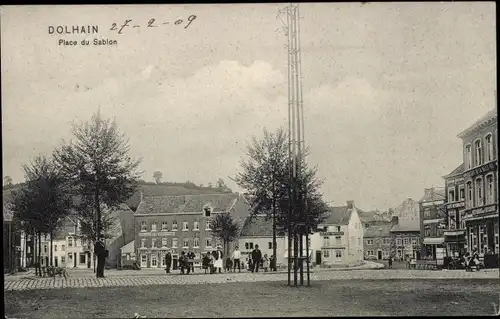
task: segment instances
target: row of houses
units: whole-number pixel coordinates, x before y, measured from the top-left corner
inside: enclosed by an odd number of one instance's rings
[[[419,259],[423,258],[428,259],[441,260],[446,256],[458,255],[476,250],[481,254],[488,252],[499,254],[498,168],[497,159],[498,144],[497,139],[497,112],[493,109],[457,136],[462,139],[462,163],[451,172],[443,177],[445,186],[425,189],[423,196],[418,202],[408,199],[392,211],[387,212],[382,218],[374,219],[373,216],[362,218],[365,224],[364,245],[365,259],[385,259],[391,256],[398,258],[410,256]]]

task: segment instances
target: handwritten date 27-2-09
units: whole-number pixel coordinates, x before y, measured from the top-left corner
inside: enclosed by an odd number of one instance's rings
[[[173,24],[178,26],[180,25],[184,25],[184,29],[187,29],[193,22],[197,17],[196,15],[190,15],[185,22],[183,19],[178,19],[171,23],[167,21],[163,22],[159,22],[158,20],[153,18],[149,20],[147,24],[143,25],[133,24],[131,19],[126,19],[123,24],[112,23],[111,31],[117,31],[118,34],[122,34],[122,32],[126,27],[135,28],[139,28],[143,27],[150,28],[160,27],[158,26]]]

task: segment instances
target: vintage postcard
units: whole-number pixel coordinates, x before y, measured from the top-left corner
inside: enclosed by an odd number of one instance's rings
[[[5,317],[10,318],[140,318],[332,316],[473,316],[498,314],[500,301],[496,21],[495,2],[336,2],[328,3],[301,3],[0,6],[4,264]]]

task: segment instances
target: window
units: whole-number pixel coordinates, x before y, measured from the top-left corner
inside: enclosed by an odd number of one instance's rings
[[[157,261],[157,255],[153,254],[152,256],[151,254],[151,265],[152,267],[156,267],[158,266]]]
[[[467,169],[471,169],[472,167],[472,160],[471,145],[467,145],[465,149],[466,157]]]
[[[183,248],[189,248],[189,239],[185,238],[183,240]]]
[[[487,189],[487,201],[490,205],[490,203],[495,203],[494,192],[493,175],[489,175],[486,177]]]
[[[58,250],[57,249],[57,245],[54,245],[54,251],[57,252]]]
[[[476,190],[476,201],[475,205],[478,206],[482,206],[483,204],[483,182],[481,178],[479,178],[477,179],[476,180],[475,186]]]
[[[193,230],[199,230],[199,222],[197,221],[196,220],[193,224]]]
[[[459,190],[460,196],[459,200],[464,200],[465,198],[465,192],[463,187],[462,186]]]
[[[141,248],[146,248],[146,239],[141,239]]]
[[[390,244],[390,238],[384,238],[384,244]]]
[[[199,243],[199,238],[194,238],[193,245],[193,247],[198,248],[200,244]]]
[[[410,243],[410,242],[409,238],[404,238],[404,245],[409,245]]]
[[[416,238],[412,238],[411,242],[412,240],[412,245],[417,245],[417,239]]]
[[[368,239],[367,241],[367,245],[373,245],[373,239]]]
[[[152,248],[156,248],[157,247],[156,243],[157,245],[157,240],[158,239],[154,238],[152,240],[152,245],[151,246]]]
[[[478,139],[475,143],[475,156],[476,154],[475,163],[477,167],[483,163],[483,157],[481,141],[479,140]]]
[[[329,258],[330,257],[329,250],[323,250],[323,257],[325,258]]]
[[[268,242],[268,249],[273,249],[273,243],[272,242]]]
[[[65,257],[66,256],[61,256],[61,263],[65,263],[66,262]]]
[[[141,268],[143,264],[144,266],[144,268],[147,263],[147,255],[143,255],[145,254],[141,255]]]
[[[211,223],[208,219],[206,222],[206,226],[205,230],[211,230]]]
[[[326,236],[324,237],[323,238],[323,246],[328,247],[330,243],[329,238],[330,237]]]
[[[245,242],[245,249],[246,249],[248,250],[253,249],[253,243],[251,242]]]
[[[65,245],[62,245],[61,247],[61,251],[65,251],[66,249]]]
[[[205,247],[210,248],[208,247],[212,247],[212,242],[211,238],[207,238],[206,240]],[[253,248],[253,244],[251,248],[252,250]]]
[[[492,134],[488,134],[485,139],[486,147],[486,161],[489,162],[493,160],[493,147],[492,138]]]
[[[182,224],[182,231],[188,231],[188,222],[186,221],[185,220]]]
[[[402,241],[401,238],[397,238],[396,240],[396,244],[397,246],[401,246],[402,245]]]
[[[336,231],[339,232],[341,231],[341,226],[336,226]]]
[[[168,229],[168,223],[164,221],[162,222],[162,226],[161,230],[163,231],[167,231]]]
[[[337,236],[335,237],[336,243],[336,245],[341,245],[341,236]]]
[[[73,238],[72,237],[68,237],[68,247],[73,247]]]
[[[470,182],[467,182],[467,203],[470,205],[468,206],[472,206],[472,182],[468,181]]]
[[[162,238],[162,247],[168,247],[167,244],[167,238]]]
[[[146,232],[147,230],[147,225],[146,221],[142,221],[141,224],[141,232]]]
[[[81,264],[85,264],[86,260],[86,254],[84,253],[80,253],[79,256],[79,263]]]
[[[342,256],[342,251],[340,250],[336,250],[336,258],[341,258]]]
[[[178,229],[177,221],[174,220],[172,223],[172,229],[173,231],[177,231]]]
[[[455,201],[455,195],[454,190],[451,190],[449,191],[448,202],[452,202]]]
[[[44,253],[47,253],[48,248],[46,244],[44,246]]]
[[[373,256],[374,255],[374,251],[372,250],[368,250],[367,253],[368,256]]]
[[[151,225],[151,230],[152,232],[156,232],[157,230],[157,223],[155,222],[154,221]]]
[[[177,248],[178,243],[178,239],[177,238],[173,238],[172,241],[172,248]]]
[[[204,213],[205,217],[210,217],[211,215],[212,209],[209,207],[205,207],[204,209]]]
[[[68,259],[71,260],[72,260],[73,256],[73,254],[72,253],[68,253]]]

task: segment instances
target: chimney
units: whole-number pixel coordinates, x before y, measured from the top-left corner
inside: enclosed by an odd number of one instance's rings
[[[399,222],[399,220],[398,216],[393,216],[391,221],[391,225],[394,226],[396,226]]]
[[[354,206],[354,202],[353,200],[349,200],[348,202],[347,200],[347,207],[348,209],[352,209]]]

